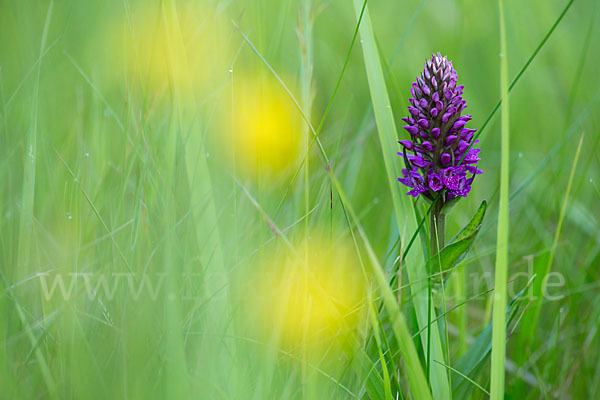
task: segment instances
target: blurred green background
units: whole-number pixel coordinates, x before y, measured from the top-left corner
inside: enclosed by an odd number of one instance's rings
[[[362,310],[353,322],[354,339],[307,348],[302,342],[285,349],[265,331],[306,330],[304,340],[309,342],[321,319],[340,324],[333,314],[315,315],[278,308],[280,293],[257,293],[260,266],[280,263],[286,248],[301,247],[307,237],[323,237],[325,248],[338,248],[358,266],[358,255],[346,249],[353,244],[354,228],[326,174],[329,167],[339,180],[382,264],[392,276],[399,250],[393,246],[399,237],[373,114],[359,35],[319,138],[331,164],[326,167],[316,145],[307,151],[310,133],[288,90],[316,129],[336,88],[358,22],[351,2],[339,0],[206,0],[0,1],[0,399],[163,398],[370,398],[364,388],[366,377],[353,354],[373,341]],[[576,0],[511,91],[511,178],[509,273],[517,290],[525,286],[528,275],[546,269],[579,139],[585,133],[551,270],[562,273],[564,286],[547,288],[557,299],[540,302],[540,319],[532,323],[526,312],[507,343],[506,398],[600,398],[599,215],[600,61],[600,6],[596,0]],[[498,4],[492,1],[397,1],[369,0],[368,5],[383,64],[399,139],[405,137],[400,118],[406,116],[410,86],[432,52],[441,52],[454,62],[473,120],[469,127],[480,128],[500,98]],[[483,199],[491,204],[474,249],[451,277],[447,308],[493,287],[500,160],[500,119],[495,115],[480,137],[482,175],[476,179],[471,192],[447,217],[447,237],[451,237],[467,222]],[[509,77],[512,82],[568,4],[567,0],[506,1]],[[448,315],[448,339],[452,360],[460,356],[491,320],[490,293],[462,305]],[[414,334],[417,330],[408,295],[402,297],[402,308]],[[263,322],[250,305],[255,303],[272,310]],[[374,370],[382,369],[378,353],[366,352]],[[397,387],[405,387],[404,372],[394,372]],[[490,380],[485,370],[475,379],[485,388]],[[386,316],[377,314],[385,330]],[[472,398],[486,397],[476,390]]]

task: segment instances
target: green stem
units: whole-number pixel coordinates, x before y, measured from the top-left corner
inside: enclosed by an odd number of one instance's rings
[[[442,213],[443,203],[441,198],[437,198],[430,212],[430,258],[433,262],[429,263],[430,269],[428,272],[428,313],[427,356],[427,378],[430,379],[431,359],[431,336],[430,332],[432,312],[432,292],[431,277],[434,272],[433,266],[437,265],[437,271],[442,271],[442,266],[433,261],[434,258],[444,246],[445,240],[445,214]]]
[[[495,400],[504,400],[505,378],[506,334],[507,279],[509,246],[509,173],[510,169],[509,164],[510,157],[509,96],[507,47],[503,0],[499,0],[500,47],[501,51],[500,67],[502,100],[501,117],[501,137],[500,190],[497,236],[493,305],[492,345],[490,383],[490,399]]]
[[[434,205],[432,210],[430,214],[430,257],[434,256],[444,247],[445,241],[445,214],[442,213],[442,202],[438,200]]]

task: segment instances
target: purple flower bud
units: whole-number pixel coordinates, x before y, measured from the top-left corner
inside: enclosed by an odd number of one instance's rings
[[[441,164],[443,165],[447,165],[451,162],[452,158],[451,155],[447,154],[448,153],[443,153],[441,156]]]
[[[422,127],[423,128],[428,128],[429,126],[429,122],[425,119],[421,119],[419,120],[418,121],[418,125]]]
[[[433,152],[434,150],[434,148],[430,141],[424,141],[421,145],[423,149],[429,152]]]
[[[410,113],[413,117],[417,117],[419,114],[419,110],[415,107],[409,107],[409,111]]]
[[[407,130],[411,135],[416,135],[418,132],[418,128],[414,126],[408,125],[407,126],[403,126],[403,128]]]
[[[450,146],[451,145],[456,141],[457,137],[456,135],[450,135],[446,137],[446,143],[445,141],[446,146]]]
[[[412,150],[414,148],[414,144],[409,140],[401,140],[397,142],[404,146],[407,150]]]
[[[436,127],[431,130],[431,132],[434,138],[438,138],[440,134],[440,129]]]
[[[442,117],[442,124],[446,124],[451,116],[452,116],[452,114],[448,112],[449,113],[445,113]]]
[[[458,120],[453,124],[453,125],[451,129],[450,130],[451,133],[458,131],[464,126],[465,126],[467,122],[466,121]]]
[[[473,137],[473,135],[476,130],[474,129],[463,128],[460,133],[461,138],[467,142],[470,142]]]

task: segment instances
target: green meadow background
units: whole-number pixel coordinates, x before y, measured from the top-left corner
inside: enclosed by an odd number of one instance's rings
[[[379,264],[400,307],[424,372],[426,352],[415,310],[424,297],[412,296],[398,259],[416,228],[394,212],[391,190],[405,191],[385,169],[383,149],[392,150],[391,160],[401,166],[397,143],[381,143],[365,66],[370,60],[362,31],[354,37],[363,1],[335,0],[85,0],[0,0],[0,399],[189,399],[282,399],[421,398],[410,381],[389,309],[381,304],[382,290],[371,273]],[[434,398],[487,398],[490,385],[491,324],[500,174],[500,112],[492,114],[500,98],[500,60],[507,56],[510,87],[510,198],[507,296],[519,305],[508,324],[505,397],[512,399],[600,399],[600,76],[600,5],[597,0],[505,0],[507,54],[500,55],[499,8],[496,1],[456,0],[367,0],[369,16],[397,130],[387,134],[406,140],[401,118],[406,116],[410,86],[431,54],[438,51],[452,60],[473,118],[468,127],[479,129],[491,117],[480,136],[480,169],[470,194],[447,215],[447,238],[453,237],[470,219],[484,199],[489,205],[474,247],[433,293],[444,357],[434,368],[458,388],[445,396],[434,390]],[[310,296],[315,303],[286,306],[289,294],[277,279],[289,266],[283,253],[301,254],[319,248],[311,273],[327,290]],[[419,199],[415,209],[424,216],[429,206]],[[243,135],[260,134],[262,128],[269,132],[255,141]],[[365,280],[355,288],[355,274]],[[320,140],[312,146],[313,129]]]

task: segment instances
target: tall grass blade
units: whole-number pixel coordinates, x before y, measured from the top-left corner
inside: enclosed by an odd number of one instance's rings
[[[500,67],[501,79],[502,106],[501,111],[501,160],[500,197],[497,236],[493,309],[492,355],[491,368],[491,400],[499,400],[504,399],[506,336],[506,324],[507,282],[509,226],[509,150],[509,92],[506,36],[503,0],[499,0],[501,63]]]

